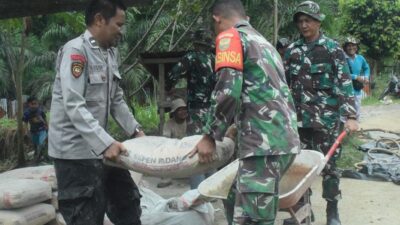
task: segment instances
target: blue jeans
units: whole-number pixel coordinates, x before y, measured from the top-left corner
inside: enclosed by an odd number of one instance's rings
[[[196,189],[202,181],[206,179],[208,177],[212,175],[215,171],[216,170],[211,170],[211,171],[204,173],[206,174],[201,174],[192,176],[189,178],[190,188],[192,189]]]
[[[47,132],[46,130],[42,130],[42,131],[31,133],[31,136],[32,142],[34,146],[34,156],[36,161],[39,161],[42,156],[47,157],[46,143],[45,143],[47,136]]]

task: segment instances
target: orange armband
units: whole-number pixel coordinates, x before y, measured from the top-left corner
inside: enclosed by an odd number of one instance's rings
[[[222,68],[227,67],[242,71],[243,71],[243,52],[242,45],[239,33],[235,28],[232,28],[219,34],[216,40],[216,53],[215,72]]]

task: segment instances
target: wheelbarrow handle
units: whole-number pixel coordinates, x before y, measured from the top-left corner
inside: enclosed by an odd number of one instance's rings
[[[329,150],[325,157],[325,162],[328,162],[329,160],[335,152],[338,147],[344,138],[347,134],[348,133],[347,129],[343,130],[342,132],[337,138],[334,143]]]

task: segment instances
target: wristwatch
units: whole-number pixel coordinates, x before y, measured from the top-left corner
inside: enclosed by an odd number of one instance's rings
[[[132,136],[133,137],[135,137],[141,130],[142,132],[142,128],[139,126],[138,125],[135,129],[135,131]]]

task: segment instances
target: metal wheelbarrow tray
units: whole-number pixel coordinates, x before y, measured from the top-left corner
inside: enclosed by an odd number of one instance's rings
[[[347,132],[343,130],[325,157],[322,153],[312,150],[302,150],[296,157],[294,161],[282,177],[279,184],[279,208],[284,211],[288,211],[298,224],[305,219],[307,224],[310,224],[311,208],[309,196],[309,189],[313,182],[324,168],[326,164],[334,153],[344,137],[346,136]],[[202,197],[206,199],[211,198],[215,198],[226,199],[230,189],[235,179],[239,165],[239,160],[237,159],[200,183],[198,190]],[[294,209],[297,203],[304,195],[305,201],[304,206],[299,209]]]
[[[305,220],[306,224],[311,224],[311,214],[310,193],[309,189],[314,181],[319,175],[320,172],[325,166],[323,153],[311,150],[302,150],[300,154],[296,156],[295,160],[280,180],[279,187],[279,206],[280,210],[289,212],[296,224],[300,225],[301,221]],[[296,208],[297,204],[302,197],[303,199],[303,203],[300,208]]]
[[[295,160],[286,172],[280,181],[279,186],[279,208],[283,209],[291,207],[295,205],[300,199],[312,184],[314,180],[318,177],[320,172],[323,168],[325,164],[323,163],[324,159],[324,155],[319,152],[311,150],[302,150],[301,153],[296,156]]]
[[[347,131],[345,129],[337,138],[325,156],[319,152],[311,150],[302,150],[300,154],[296,156],[295,160],[286,172],[280,181],[279,186],[279,208],[284,211],[288,211],[297,224],[300,225],[304,219],[307,225],[311,224],[311,212],[310,193],[309,189],[316,178],[321,172],[340,144],[345,136],[347,135]],[[303,197],[304,201],[301,208],[295,209],[298,201]]]

